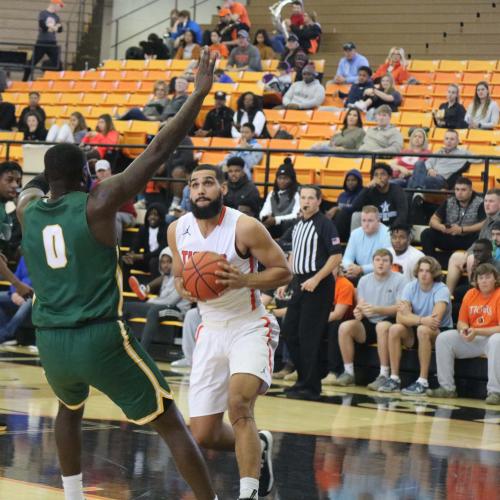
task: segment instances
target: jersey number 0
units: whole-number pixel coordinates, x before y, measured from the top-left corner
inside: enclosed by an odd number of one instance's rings
[[[66,267],[67,263],[66,250],[64,238],[61,226],[59,225],[48,225],[43,230],[43,240],[46,258],[48,265],[54,269],[60,269]]]

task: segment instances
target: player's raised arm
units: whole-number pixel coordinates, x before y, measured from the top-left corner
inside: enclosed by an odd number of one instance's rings
[[[90,194],[89,203],[91,209],[103,213],[114,213],[123,203],[132,198],[142,191],[148,181],[165,161],[174,151],[191,128],[201,108],[204,99],[211,89],[213,81],[213,75],[216,58],[214,54],[210,54],[208,48],[204,48],[202,54],[195,82],[195,90],[174,117],[163,127],[141,155],[122,173],[114,176],[98,185]]]
[[[265,267],[265,271],[248,274],[243,274],[235,267],[228,264],[220,264],[221,270],[216,273],[220,278],[219,282],[226,285],[229,289],[246,287],[263,290],[273,289],[289,283],[292,278],[292,273],[284,253],[263,225],[254,218],[242,215],[238,221],[236,231],[238,249],[244,253],[249,253],[254,257]]]

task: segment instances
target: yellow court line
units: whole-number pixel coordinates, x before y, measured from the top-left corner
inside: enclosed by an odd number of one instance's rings
[[[24,500],[64,500],[64,492],[62,488],[57,488],[41,484],[8,478],[0,477],[0,498],[21,498]],[[93,495],[85,493],[86,500],[117,500],[110,497],[105,497]],[[3,495],[10,495],[8,497]]]

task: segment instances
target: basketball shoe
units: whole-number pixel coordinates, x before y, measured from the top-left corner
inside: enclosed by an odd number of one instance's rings
[[[262,448],[261,467],[259,483],[259,489],[258,493],[259,497],[266,497],[271,491],[274,484],[274,480],[272,458],[273,437],[269,431],[264,430],[259,432],[259,437],[262,443]]]
[[[141,284],[135,276],[130,276],[128,280],[129,285],[131,289],[141,301],[145,301],[148,297],[147,288],[146,286]]]

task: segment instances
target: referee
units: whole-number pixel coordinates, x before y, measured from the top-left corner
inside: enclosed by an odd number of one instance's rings
[[[321,190],[314,186],[303,186],[300,191],[300,204],[302,217],[293,228],[291,257],[294,276],[292,284],[292,296],[289,302],[282,328],[293,361],[298,373],[297,383],[287,391],[287,397],[308,400],[319,400],[321,391],[320,351],[322,338],[325,331],[333,301],[334,285],[333,270],[341,263],[341,251],[340,242],[336,228],[332,221],[319,211],[321,200]],[[283,287],[278,290],[278,296],[284,293]]]

